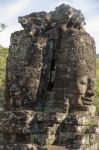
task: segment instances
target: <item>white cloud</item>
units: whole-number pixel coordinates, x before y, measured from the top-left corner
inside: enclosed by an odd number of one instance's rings
[[[10,43],[10,39],[11,33],[15,32],[16,31],[21,30],[21,26],[20,25],[14,26],[15,25],[11,26],[5,29],[4,31],[0,32],[0,45],[7,47],[8,47]]]
[[[0,44],[2,44],[4,46],[8,47],[10,42],[10,37],[11,33],[22,28],[21,27],[18,23],[17,20],[18,15],[24,10],[28,7],[29,7],[30,4],[32,0],[18,0],[18,1],[10,3],[9,3],[6,5],[0,6],[1,13],[0,14],[0,22],[3,22],[8,25],[8,28],[2,32],[0,32]]]
[[[86,20],[87,26],[86,24],[85,29],[95,38],[97,49],[98,54],[99,52],[99,46],[98,42],[99,34],[99,10],[98,13],[96,11],[98,10],[99,4],[96,0],[93,1],[93,0],[88,1],[84,0],[50,0],[51,1],[47,0],[46,1],[42,0],[17,0],[10,3],[9,3],[3,7],[1,4],[0,9],[0,21],[2,21],[9,26],[6,30],[1,33],[0,34],[0,43],[7,46],[9,45],[10,34],[15,31],[21,29],[21,26],[18,24],[17,19],[18,16],[27,14],[28,13],[35,11],[45,10],[49,11],[54,9],[57,6],[63,3],[64,3],[68,4],[77,9],[80,9],[84,15]]]
[[[0,33],[0,45],[2,45],[6,47],[8,47],[9,43],[10,34],[11,34],[10,30],[6,30]],[[7,38],[6,39],[6,37],[7,37]]]
[[[89,32],[94,33],[95,33],[99,32],[99,23],[98,19],[99,21],[99,16],[95,16],[91,18],[86,20],[87,24],[86,28]]]
[[[20,12],[22,11],[29,6],[32,0],[18,0],[18,1],[10,3],[7,5],[3,7],[0,7],[1,11],[1,15],[0,15],[3,19],[3,16],[5,20],[7,20],[11,19],[15,16]]]
[[[81,0],[58,0],[57,5],[59,5],[63,3],[70,4],[71,6],[76,8],[77,9],[83,10],[83,12],[87,12],[87,13],[93,9],[94,8],[98,8],[99,7],[99,3],[95,3],[94,1],[90,0],[91,1]]]
[[[57,5],[57,6],[63,3],[64,3],[68,4],[77,9],[80,9],[84,15],[85,16],[86,24],[85,28],[87,32],[89,32],[91,35],[92,36],[94,37],[96,43],[97,53],[99,53],[99,11],[97,14],[97,11],[99,7],[99,2],[94,1],[92,0],[88,1],[84,0],[70,0],[72,1],[68,0],[58,0]]]
[[[96,44],[96,49],[98,54],[99,52],[99,23],[98,19],[99,21],[99,16],[96,16],[91,18],[87,20],[86,19],[87,25],[85,27],[86,31],[90,33],[92,37],[93,36],[94,37]]]

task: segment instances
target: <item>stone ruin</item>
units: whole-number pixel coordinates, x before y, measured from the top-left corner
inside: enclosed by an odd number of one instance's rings
[[[23,30],[11,34],[11,43],[9,49],[9,54],[7,59],[6,76],[6,91],[5,110],[0,113],[0,150],[99,150],[99,118],[95,114],[96,110],[93,104],[95,92],[96,66],[95,62],[96,58],[95,45],[94,39],[84,30],[85,21],[84,17],[80,11],[73,8],[68,5],[62,4],[53,11],[48,13],[43,11],[24,16],[19,18],[19,23],[21,23]]]

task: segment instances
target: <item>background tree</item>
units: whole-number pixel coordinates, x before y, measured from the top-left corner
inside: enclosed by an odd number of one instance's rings
[[[4,102],[4,97],[5,85],[5,81],[6,67],[6,60],[8,53],[8,48],[5,48],[0,45],[0,106],[2,106]]]
[[[1,32],[7,28],[8,26],[6,24],[2,23],[0,23],[0,32]]]

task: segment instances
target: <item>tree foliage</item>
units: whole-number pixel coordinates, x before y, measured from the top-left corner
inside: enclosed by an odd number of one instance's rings
[[[96,60],[96,94],[94,103],[97,109],[97,113],[99,114],[99,55],[97,55]]]
[[[0,23],[0,32],[1,32],[7,28],[7,25],[3,23]]]
[[[5,81],[6,65],[6,60],[8,53],[8,49],[3,47],[0,45],[0,99],[1,105],[3,103],[4,95]]]

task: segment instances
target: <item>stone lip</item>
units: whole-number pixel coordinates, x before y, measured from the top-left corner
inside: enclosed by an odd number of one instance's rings
[[[84,24],[85,26],[85,20],[83,15],[80,10],[75,9],[69,6],[70,5],[63,4],[61,5],[57,7],[56,7],[55,11],[52,11],[48,13],[43,11],[42,12],[32,13],[28,15],[21,17],[18,18],[19,23],[21,23],[22,27],[27,30],[31,30],[31,29],[36,27],[37,29],[37,27],[41,29],[45,30],[49,28],[51,28],[55,26],[57,25],[55,24],[66,24],[67,28],[71,27],[76,28],[81,28]]]

